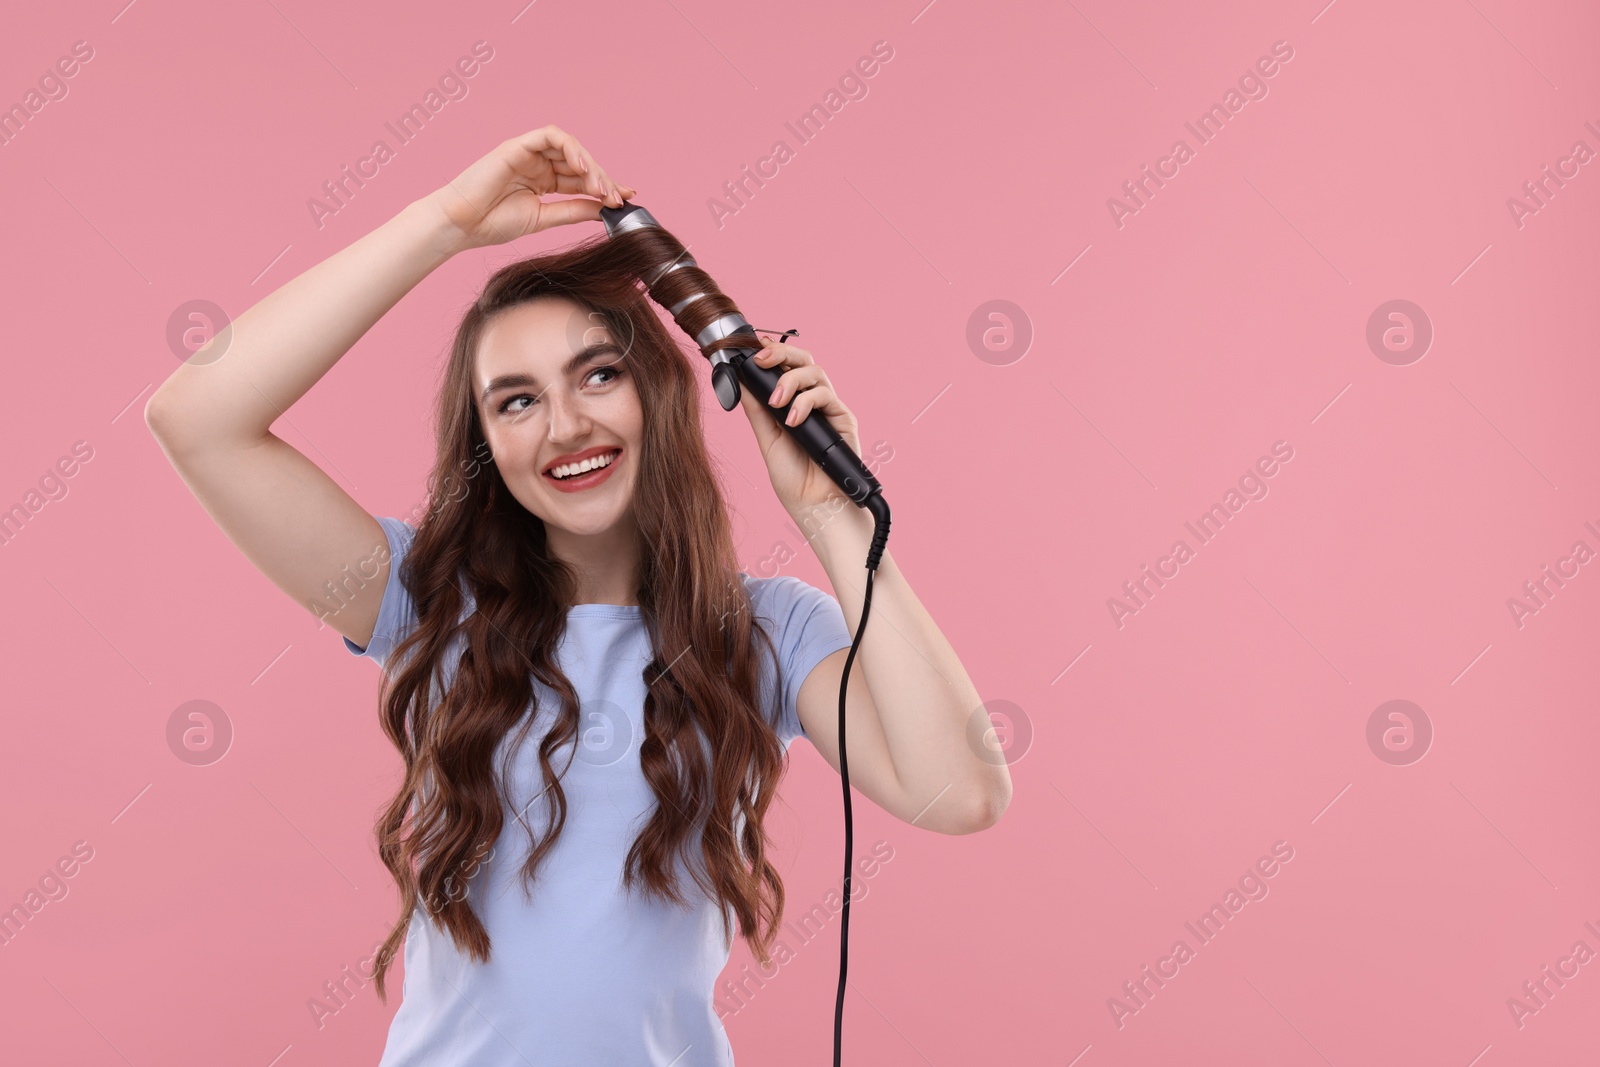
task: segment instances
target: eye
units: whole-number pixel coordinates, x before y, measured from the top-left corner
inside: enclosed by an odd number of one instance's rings
[[[495,410],[500,414],[526,412],[531,405],[539,402],[539,397],[526,393],[517,393],[505,398]],[[612,364],[594,368],[587,377],[590,381],[597,375],[606,375],[598,384],[609,385],[624,374],[620,364]],[[529,406],[512,409],[512,405],[521,399],[530,401]]]

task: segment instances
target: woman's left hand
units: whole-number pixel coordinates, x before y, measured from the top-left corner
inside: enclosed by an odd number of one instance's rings
[[[741,382],[741,404],[750,422],[768,468],[773,489],[792,517],[800,518],[805,512],[843,494],[797,441],[776,420],[759,399]],[[819,411],[850,448],[860,455],[856,417],[840,402],[822,368],[817,365],[809,351],[789,343],[781,343],[764,334],[759,337],[763,349],[752,357],[762,366],[781,370],[777,395],[769,402],[779,407],[793,398],[787,425],[798,425],[813,411]]]

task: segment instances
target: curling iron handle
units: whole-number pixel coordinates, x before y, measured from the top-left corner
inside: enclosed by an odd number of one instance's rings
[[[873,493],[881,493],[881,485],[820,411],[811,411],[799,425],[790,427],[784,421],[794,401],[777,408],[766,401],[777,385],[782,369],[766,368],[747,355],[736,355],[732,358],[738,362],[737,372],[744,385],[772,412],[784,429],[793,435],[812,458],[852,502],[865,508]]]

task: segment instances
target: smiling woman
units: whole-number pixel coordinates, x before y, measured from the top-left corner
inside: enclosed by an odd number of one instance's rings
[[[594,240],[497,270],[460,321],[438,397],[430,506],[417,526],[369,513],[268,428],[398,297],[454,252],[564,221],[599,220],[597,200],[538,201],[537,191],[591,192],[619,205],[623,197],[567,134],[550,127],[506,144],[443,189],[237,317],[227,359],[190,361],[155,393],[145,417],[176,468],[246,556],[299,601],[311,606],[354,560],[378,560],[379,571],[328,619],[351,652],[383,667],[379,720],[404,762],[403,782],[377,824],[379,854],[400,888],[403,909],[374,962],[378,993],[403,941],[407,979],[382,1062],[520,1063],[536,1051],[550,1062],[731,1064],[733,1055],[713,1009],[713,983],[727,960],[736,926],[765,960],[785,899],[763,824],[796,736],[801,685],[820,662],[852,642],[837,601],[795,578],[755,579],[740,571],[727,512],[703,437],[696,374],[641,291],[639,242]]]
[[[805,735],[837,770],[837,740],[805,725],[827,723],[853,638],[837,599],[792,576],[757,578],[741,571],[728,510],[705,442],[696,369],[657,315],[640,282],[653,263],[648,231],[594,239],[499,268],[460,319],[437,397],[430,505],[418,525],[371,513],[269,428],[408,290],[456,252],[599,216],[600,199],[540,200],[541,193],[586,193],[619,207],[632,190],[614,185],[573,138],[553,125],[508,141],[442,188],[236,317],[225,360],[198,353],[151,397],[145,419],[189,488],[254,565],[340,633],[347,651],[382,667],[378,720],[403,763],[402,781],[375,826],[379,855],[399,888],[402,908],[373,963],[377,991],[404,943],[405,996],[391,1024],[381,1065],[583,1063],[732,1067],[732,1048],[715,1015],[713,986],[737,934],[767,963],[786,899],[765,826],[794,738]],[[964,834],[991,824],[1004,805],[994,768],[969,752],[964,736],[976,693],[885,552],[880,569],[884,612],[912,641],[859,643],[871,684],[850,686],[850,763],[860,792],[920,829]],[[816,505],[825,478],[762,411],[756,440],[785,506]],[[798,362],[778,379],[791,411],[850,420],[808,352],[792,347],[755,356],[776,372],[786,355]],[[320,605],[327,583],[363,560],[362,583],[335,613]],[[895,767],[875,701],[879,697],[900,749],[917,758]],[[819,544],[860,534],[840,520],[818,535]],[[863,555],[866,545],[842,540],[818,553]]]
[[[638,286],[640,241],[599,239],[508,265],[492,276],[458,327],[437,405],[436,479],[486,442],[493,469],[414,530],[386,516],[391,573],[370,638],[346,636],[349,652],[379,661],[388,676],[381,716],[409,771],[379,826],[379,845],[408,905],[380,959],[379,980],[402,934],[406,939],[406,996],[391,1032],[391,1049],[438,1057],[442,1035],[473,1025],[472,1011],[499,1007],[514,1021],[496,1022],[518,1047],[562,1050],[554,1062],[637,1062],[644,1044],[699,1050],[683,1063],[728,1064],[732,1054],[716,1021],[712,988],[729,955],[734,924],[766,960],[785,898],[763,825],[799,724],[799,688],[819,662],[852,642],[837,601],[795,578],[757,579],[742,572],[700,423],[696,376]],[[567,1034],[560,1025],[603,999],[620,1015],[599,1033]],[[468,860],[498,842],[491,858],[453,899],[438,887]],[[605,930],[601,968],[585,968],[597,923]],[[438,701],[427,698],[432,678],[447,681]],[[518,821],[528,836],[505,834]]]
[[[631,273],[619,262],[606,269],[587,262],[594,252],[577,251],[509,266],[488,283],[476,311],[464,324],[453,372],[469,376],[477,396],[478,420],[505,489],[523,510],[543,521],[549,550],[572,570],[575,603],[636,604],[639,556],[633,501],[645,416],[636,377],[660,373],[661,357],[646,355],[645,346],[672,346],[663,329],[641,345],[630,344],[644,329],[613,308],[639,297]],[[595,292],[594,275],[605,269],[612,271],[611,292]],[[629,352],[615,338],[630,340]],[[554,270],[559,283],[544,278]]]

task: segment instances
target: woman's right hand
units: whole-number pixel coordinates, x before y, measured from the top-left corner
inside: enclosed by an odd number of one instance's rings
[[[503,142],[426,199],[433,201],[458,232],[463,249],[498,244],[560,225],[599,220],[601,206],[618,207],[636,191],[611,179],[574,137],[552,124]],[[579,195],[577,199],[544,202],[540,197],[552,193]]]

